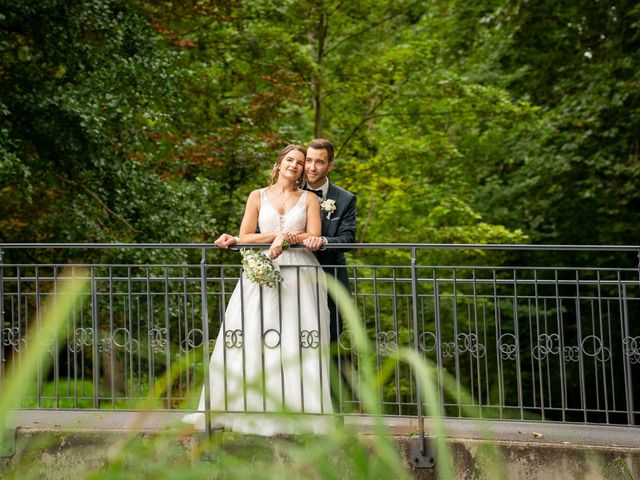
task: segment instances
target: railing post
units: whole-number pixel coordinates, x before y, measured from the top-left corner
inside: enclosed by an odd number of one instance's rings
[[[201,250],[201,295],[202,321],[203,345],[204,386],[205,414],[205,426],[206,436],[209,441],[211,435],[211,400],[209,368],[209,359],[210,355],[209,348],[208,312],[207,281],[207,250],[206,247]]]
[[[415,467],[422,468],[431,468],[435,467],[435,456],[429,450],[425,436],[422,391],[422,382],[419,376],[416,375],[416,391],[417,410],[416,414],[419,428],[418,439],[418,444],[413,446],[411,453],[411,461]],[[413,342],[416,353],[420,355],[418,324],[418,286],[417,263],[417,249],[412,247],[411,270],[412,298],[413,334]]]
[[[0,386],[2,385],[4,378],[4,365],[5,361],[4,354],[4,344],[3,342],[5,313],[4,308],[4,264],[3,257],[4,253],[2,249],[0,249]],[[0,424],[0,428],[4,427]]]
[[[98,409],[100,405],[99,393],[100,389],[100,379],[99,375],[100,369],[100,362],[98,342],[99,340],[99,321],[98,317],[99,313],[98,306],[97,280],[94,265],[91,268],[91,287],[92,307],[91,314],[93,335],[92,338],[92,370],[93,392],[93,408]]]

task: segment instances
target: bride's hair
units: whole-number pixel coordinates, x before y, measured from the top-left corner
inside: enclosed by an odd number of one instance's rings
[[[306,156],[306,148],[300,145],[294,144],[289,144],[280,151],[277,158],[272,170],[269,181],[269,185],[272,186],[277,182],[279,174],[279,169],[282,161],[287,154],[292,151],[296,150],[302,153]],[[295,184],[297,188],[302,188],[306,180],[306,177],[304,169],[301,176],[298,180],[297,179]]]

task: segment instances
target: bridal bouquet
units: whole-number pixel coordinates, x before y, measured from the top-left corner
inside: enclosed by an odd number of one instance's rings
[[[253,249],[241,249],[240,252],[242,256],[242,266],[249,280],[262,286],[269,287],[276,287],[282,280],[282,276],[278,266],[269,258],[267,252]],[[290,246],[286,241],[283,246],[284,251]]]

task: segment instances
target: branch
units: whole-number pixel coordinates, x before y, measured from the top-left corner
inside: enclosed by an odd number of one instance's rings
[[[138,230],[129,223],[126,219],[109,208],[104,202],[98,195],[83,184],[79,182],[66,178],[58,174],[55,174],[57,178],[68,184],[78,187],[95,199],[106,212],[123,223],[125,225],[134,232],[138,232]]]
[[[328,56],[330,52],[336,49],[342,44],[352,39],[369,32],[377,28],[387,22],[403,14],[407,10],[403,10],[383,19],[376,23],[374,23],[369,27],[362,30],[346,37],[341,40],[336,44],[330,48],[325,49],[325,56]],[[418,1],[410,5],[409,4],[409,8],[422,3]]]

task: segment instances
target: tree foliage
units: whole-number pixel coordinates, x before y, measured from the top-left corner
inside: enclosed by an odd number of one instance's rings
[[[237,230],[247,192],[263,184],[276,151],[286,142],[305,143],[319,134],[333,141],[338,150],[332,179],[359,195],[359,242],[508,243],[527,241],[563,243],[634,243],[638,214],[639,50],[640,7],[629,1],[557,2],[534,0],[515,2],[409,1],[215,1],[153,2],[141,0],[15,1],[2,0],[0,23],[0,231],[4,241],[209,241],[221,232]]]

